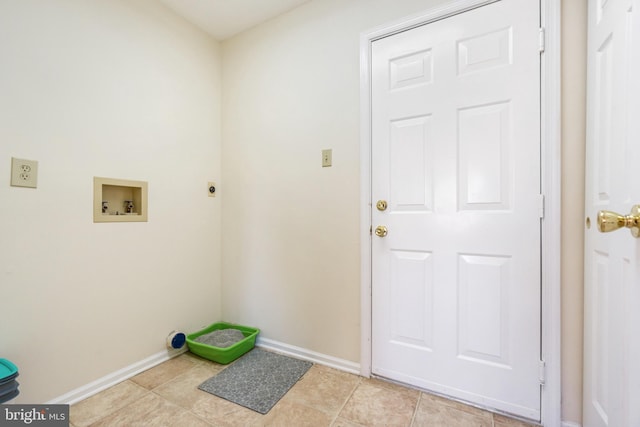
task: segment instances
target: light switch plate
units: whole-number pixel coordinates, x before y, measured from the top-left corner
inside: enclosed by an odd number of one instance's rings
[[[330,149],[325,149],[323,150],[322,151],[322,167],[331,167],[332,165],[332,150]]]
[[[11,177],[11,186],[33,188],[37,188],[37,176],[38,162],[33,160],[20,159],[16,158],[12,158]]]

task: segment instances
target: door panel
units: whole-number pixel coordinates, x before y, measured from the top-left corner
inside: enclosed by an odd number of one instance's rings
[[[372,201],[387,200],[387,210],[372,209],[373,227],[384,225],[388,230],[386,237],[373,237],[372,250],[372,373],[536,420],[540,418],[540,381],[538,377],[540,353],[540,106],[539,9],[537,3],[505,0],[376,41],[372,45]]]
[[[458,180],[460,187],[458,192],[460,196],[459,205],[462,210],[505,210],[509,208],[510,171],[512,167],[509,157],[510,102],[498,102],[488,105],[469,107],[458,111],[459,157],[459,173]]]
[[[508,345],[509,341],[509,319],[508,294],[509,282],[512,278],[510,257],[459,255],[459,314],[458,323],[459,327],[458,336],[459,357],[478,363],[499,364],[506,368],[510,366]]]
[[[596,224],[598,211],[608,210],[627,215],[633,205],[640,204],[640,188],[637,184],[637,166],[640,159],[640,103],[640,86],[636,77],[640,71],[640,52],[636,46],[640,33],[639,2],[635,0],[589,1],[588,46],[588,77],[585,212],[593,226],[585,229],[585,288],[583,417],[585,426],[601,427],[605,426],[628,427],[640,425],[640,371],[637,366],[640,355],[640,318],[637,307],[640,302],[640,239],[635,238],[625,229],[609,233],[599,233]]]
[[[395,120],[390,123],[389,153],[390,193],[390,199],[393,203],[392,210],[397,211],[428,212],[432,210],[433,200],[432,181],[433,183],[433,141],[430,137],[431,123],[431,115],[412,118]]]
[[[394,310],[391,327],[391,339],[400,345],[412,346],[422,350],[431,351],[433,344],[433,309],[432,305],[433,299],[433,255],[427,252],[393,250],[391,257],[391,280],[399,286],[390,289],[391,293],[390,298],[392,308],[403,308]]]

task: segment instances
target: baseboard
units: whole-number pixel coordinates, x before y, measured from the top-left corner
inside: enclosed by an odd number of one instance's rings
[[[56,398],[45,403],[48,404],[73,404],[83,400],[136,375],[187,351],[186,345],[183,349],[175,351],[171,350],[164,350],[149,357],[105,376]]]
[[[573,422],[563,421],[561,425],[563,427],[582,427],[582,425],[578,423]]]
[[[114,372],[47,402],[45,404],[73,404],[83,400],[155,366],[181,354],[187,351],[186,346],[181,350],[177,351],[165,350]],[[315,363],[358,375],[360,374],[360,365],[357,363],[333,357],[302,348],[290,345],[266,338],[258,337],[256,345],[263,348]],[[573,426],[562,426],[566,427],[575,427]]]
[[[263,338],[259,336],[256,343],[256,346],[301,359],[313,362],[322,365],[358,375],[360,375],[360,364],[331,356],[319,353],[306,349],[290,345],[266,338]]]

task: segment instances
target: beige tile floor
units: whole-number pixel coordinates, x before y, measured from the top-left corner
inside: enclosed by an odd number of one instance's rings
[[[209,427],[214,426],[331,426],[336,427],[379,426],[472,427],[531,427],[525,423],[414,390],[374,379],[368,379],[315,364],[267,414],[263,415],[197,389],[198,385],[226,367],[190,354],[185,353],[71,406],[70,417],[72,427],[127,426]]]

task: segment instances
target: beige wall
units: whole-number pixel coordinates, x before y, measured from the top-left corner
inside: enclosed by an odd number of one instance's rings
[[[220,318],[220,200],[206,197],[206,181],[220,179],[220,57],[218,44],[152,0],[21,0],[0,2],[0,297],[0,355],[18,364],[21,393],[16,402],[43,403],[164,350],[166,337],[174,329],[193,330]],[[149,183],[149,223],[92,223],[93,176],[143,180]],[[38,189],[9,187],[11,156],[39,161]]]
[[[582,0],[562,0],[562,167],[563,171],[562,186],[562,377],[563,419],[580,422],[582,418],[582,372],[583,320],[584,198],[585,113],[586,103],[586,48],[587,2]]]

